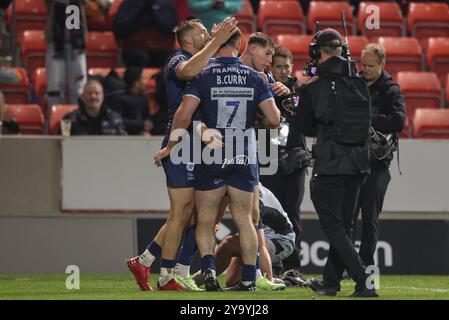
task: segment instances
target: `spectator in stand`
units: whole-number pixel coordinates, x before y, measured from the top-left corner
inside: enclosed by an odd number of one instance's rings
[[[7,10],[9,6],[12,2],[12,0],[0,0],[0,37],[3,36],[7,36],[8,34],[7,29],[6,31],[7,21],[6,19],[7,15]]]
[[[95,80],[88,80],[85,85],[79,100],[79,109],[72,111],[63,118],[71,120],[71,135],[126,135],[126,133],[122,118],[119,114],[106,107],[104,100],[103,88],[100,82]]]
[[[19,133],[19,129],[18,125],[12,117],[6,108],[4,97],[4,96],[0,90],[0,134],[17,134]]]
[[[114,99],[114,103],[110,105],[111,109],[117,112],[122,116],[127,133],[131,135],[150,135],[150,133],[153,128],[153,123],[149,114],[149,101],[148,96],[144,94],[147,82],[143,75],[143,69],[138,67],[130,67],[125,71],[124,78],[126,86],[126,90],[124,94],[118,96]]]
[[[228,17],[232,16],[241,10],[243,6],[243,0],[189,0],[189,6],[191,10],[194,14],[196,18],[200,19],[205,27],[210,31],[211,31],[214,24],[219,23],[224,19]]]
[[[67,81],[68,93],[68,103],[72,104],[76,103],[85,83],[87,79],[86,58],[87,27],[83,0],[45,0],[48,16],[45,32],[45,37],[48,43],[45,62],[47,82],[48,110],[51,110],[52,104],[61,104],[65,103],[65,89]],[[70,5],[75,5],[79,7],[80,11],[80,21],[79,28],[69,29],[66,28],[66,8]]]
[[[178,19],[176,8],[173,1],[167,0],[124,0],[119,7],[113,23],[113,27],[114,33],[124,53],[130,50],[137,48],[144,49],[148,56],[148,64],[144,67],[163,67],[167,59],[174,50],[174,36],[172,30],[177,25]]]

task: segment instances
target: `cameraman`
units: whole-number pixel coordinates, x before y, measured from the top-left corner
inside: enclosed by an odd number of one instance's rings
[[[277,172],[273,175],[264,175],[259,177],[261,181],[277,198],[287,213],[289,218],[293,225],[293,229],[296,235],[294,252],[282,262],[284,270],[293,269],[287,273],[300,279],[294,283],[300,285],[306,284],[300,273],[300,260],[301,238],[300,207],[304,193],[304,189],[306,169],[310,161],[309,157],[305,150],[303,135],[297,130],[290,130],[290,124],[294,119],[294,114],[292,109],[283,108],[283,103],[285,100],[293,97],[292,102],[297,101],[294,97],[295,93],[299,90],[299,84],[296,77],[292,77],[293,59],[291,52],[286,48],[280,47],[276,47],[272,58],[271,71],[275,81],[279,81],[289,88],[292,94],[288,97],[282,96],[275,96],[276,105],[281,110],[281,124],[280,128],[278,152],[279,166]],[[277,269],[282,268],[282,265],[274,266]]]
[[[393,81],[391,76],[385,70],[386,55],[385,48],[381,45],[377,43],[370,43],[362,50],[362,75],[368,84],[371,97],[372,109],[372,126],[375,131],[387,136],[391,134],[390,139],[393,144],[396,140],[396,134],[402,131],[404,127],[406,116],[406,110],[403,96],[397,83]],[[374,255],[379,233],[379,215],[382,209],[384,199],[388,185],[391,179],[389,171],[390,162],[393,158],[393,151],[389,150],[386,154],[377,154],[375,151],[371,152],[371,172],[361,190],[355,220],[356,221],[360,209],[362,216],[362,227],[363,225],[359,254],[365,266],[374,265]]]
[[[369,160],[368,143],[371,112],[369,90],[364,80],[357,76],[350,76],[351,72],[347,60],[342,57],[343,48],[341,35],[335,29],[326,29],[317,33],[309,47],[309,55],[317,64],[318,75],[302,86],[300,92],[301,101],[297,113],[297,125],[302,132],[309,136],[316,136],[316,144],[313,151],[315,160],[310,187],[311,199],[318,214],[321,226],[330,243],[330,248],[322,279],[309,279],[308,283],[311,289],[320,295],[335,296],[340,289],[340,282],[345,268],[356,283],[354,297],[377,297],[376,289],[367,287],[367,276],[351,239],[352,226],[360,188],[369,171]]]

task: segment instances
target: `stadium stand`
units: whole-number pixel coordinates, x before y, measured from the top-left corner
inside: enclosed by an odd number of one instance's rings
[[[439,78],[443,88],[446,84],[447,75],[449,72],[449,37],[432,37],[428,39],[428,46],[426,54],[427,64],[427,69],[436,73]]]
[[[300,4],[296,1],[261,1],[259,6],[258,19],[258,26],[261,31],[273,36],[280,34],[301,34],[305,33],[304,15]]]
[[[87,49],[87,68],[96,67],[105,67],[114,68],[117,64],[118,48],[114,36],[113,32],[88,32]]]
[[[387,60],[386,69],[390,74],[394,74],[400,71],[423,71],[423,64],[422,49],[416,38],[410,37],[379,37],[378,42],[385,47],[387,55]]]
[[[246,45],[248,41],[251,34],[252,33],[242,33],[241,39],[239,52],[240,54],[243,53],[246,47]]]
[[[445,95],[446,99],[445,98],[446,102],[446,107],[448,107],[449,109],[449,74],[448,72],[446,79]]]
[[[351,7],[347,2],[341,1],[319,2],[321,1],[311,1],[310,3],[308,15],[308,28],[309,32],[314,33],[318,31],[314,22],[319,21],[319,30],[327,28],[333,28],[337,30],[343,35],[343,29],[341,25],[341,10],[343,10],[346,18],[347,28],[348,35],[354,34],[355,30],[354,25],[354,18]]]
[[[18,67],[13,67],[11,68],[7,67],[6,69],[14,72],[18,82],[12,83],[0,83],[0,90],[4,95],[6,103],[13,104],[25,104],[30,102],[30,85],[28,77],[25,69]]]
[[[20,38],[25,30],[42,30],[45,28],[47,17],[47,12],[45,4],[45,0],[15,0],[16,24],[16,28],[15,32],[17,41],[20,42]],[[12,6],[9,6],[8,11],[8,24],[11,25],[12,23]]]
[[[276,43],[280,46],[288,48],[292,52],[294,65],[293,68],[293,73],[297,70],[302,70],[305,64],[310,58],[308,52],[308,48],[313,36],[311,35],[301,35],[284,34],[278,35],[275,39]]]
[[[44,32],[37,30],[28,30],[23,32],[23,36],[21,37],[20,50],[22,62],[26,69],[31,80],[34,81],[33,77],[37,68],[45,66],[45,59],[47,44],[44,38]]]
[[[369,42],[368,38],[365,36],[348,36],[348,41],[351,55],[353,59],[357,62],[359,71],[361,68],[361,63],[360,65],[361,57],[361,53],[363,49]]]
[[[405,98],[407,109],[408,118],[413,119],[416,108],[432,108],[436,109],[441,107],[441,86],[436,74],[432,72],[399,72],[397,75],[397,81]]]
[[[34,79],[34,94],[40,106],[45,109],[45,107],[47,103],[46,94],[47,89],[46,78],[46,69],[44,68],[38,68],[35,70]]]
[[[363,35],[367,36],[371,40],[380,36],[405,36],[405,28],[404,21],[401,10],[397,2],[361,2],[359,6],[357,21],[358,23],[358,31]],[[377,6],[380,19],[380,29],[366,29],[366,20],[374,12],[369,7],[374,5]]]
[[[427,49],[427,39],[430,37],[436,37],[440,36],[447,37],[449,36],[449,7],[446,3],[436,2],[428,2],[424,3],[418,2],[411,2],[409,8],[407,19],[408,32],[419,40],[423,49]]]
[[[7,104],[6,107],[11,114],[12,118],[18,123],[20,130],[20,134],[43,134],[44,130],[45,122],[43,113],[41,109],[38,105],[34,104]]]
[[[437,110],[429,109],[424,109],[420,108],[416,110],[413,120],[413,138],[449,139],[449,109],[441,109]]]
[[[253,9],[250,2],[246,0],[244,1],[243,2],[243,6],[242,10],[234,15],[239,22],[238,26],[242,33],[251,33],[256,31],[256,24],[254,18],[254,14]]]
[[[66,114],[76,109],[78,109],[79,106],[75,104],[61,104],[57,105],[52,105],[52,110],[50,118],[50,134],[54,135],[58,134],[58,131],[60,127],[60,122]]]

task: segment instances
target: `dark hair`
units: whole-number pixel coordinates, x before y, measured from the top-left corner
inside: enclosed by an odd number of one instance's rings
[[[130,89],[136,81],[138,81],[142,76],[143,69],[139,67],[131,67],[127,69],[126,70],[124,74],[124,79],[123,77],[127,89]]]
[[[293,61],[293,57],[291,52],[288,48],[284,47],[276,47],[273,55],[272,58],[273,62],[276,57],[280,57],[290,59],[291,63]]]
[[[264,48],[269,47],[275,48],[276,46],[274,42],[269,35],[266,34],[261,32],[256,32],[252,34],[251,34],[248,41],[248,45],[255,44],[264,47]]]
[[[239,44],[242,34],[242,33],[239,28],[228,40],[228,41],[221,45],[220,48],[220,49],[226,47],[232,47],[238,49],[239,49]]]
[[[180,45],[182,45],[182,41],[181,41],[185,34],[193,29],[195,24],[198,23],[202,23],[201,20],[197,19],[192,19],[188,20],[185,20],[180,22],[173,30],[174,34],[175,32],[176,39]]]

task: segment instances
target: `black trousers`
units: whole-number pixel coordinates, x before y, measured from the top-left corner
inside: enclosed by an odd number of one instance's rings
[[[274,194],[286,212],[293,226],[293,230],[296,234],[295,243],[295,248],[292,254],[287,258],[282,261],[282,263],[284,270],[293,269],[300,269],[301,265],[301,233],[300,206],[304,197],[305,183],[305,175],[307,171],[307,166],[289,175],[284,175],[278,170],[276,174],[270,175],[260,176],[260,182]]]
[[[385,195],[391,178],[389,170],[386,168],[384,169],[374,169],[368,177],[366,181],[361,188],[358,205],[355,218],[356,222],[359,213],[361,210],[362,222],[361,244],[359,250],[359,254],[365,266],[374,265],[374,256],[379,234],[379,216],[382,209]]]
[[[324,176],[316,175],[310,181],[311,199],[318,214],[321,226],[330,243],[329,253],[323,273],[323,278],[329,286],[339,287],[343,272],[346,269],[358,286],[363,286],[366,278],[364,269],[362,263],[358,254],[354,247],[351,236],[352,234],[355,212],[361,187],[366,177],[357,175],[353,176],[345,175]]]

